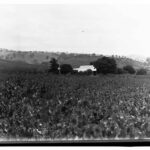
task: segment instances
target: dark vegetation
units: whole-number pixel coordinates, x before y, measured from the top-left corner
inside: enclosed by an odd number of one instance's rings
[[[116,70],[116,74],[122,74],[126,73],[125,69],[124,71],[123,68],[117,68]]]
[[[60,65],[60,73],[62,74],[66,74],[74,72],[73,71],[73,69],[71,65],[69,64],[64,64]]]
[[[146,69],[142,68],[140,69],[138,69],[136,73],[138,75],[146,75],[147,73]]]
[[[132,64],[127,63],[123,66],[118,65],[118,59],[115,57],[106,57],[101,56],[97,58],[93,55],[96,59],[91,60],[88,64],[93,64],[97,69],[97,75],[93,77],[93,73],[90,69],[84,72],[78,72],[72,69],[74,66],[70,63],[61,63],[58,59],[50,57],[45,57],[49,62],[30,64],[20,61],[15,61],[1,60],[0,71],[0,136],[3,138],[40,138],[44,139],[48,138],[52,139],[61,138],[102,138],[141,138],[150,137],[150,125],[149,121],[150,113],[150,76],[145,74],[148,72],[141,66],[137,68]],[[34,53],[31,58],[33,58],[38,54]],[[27,57],[20,54],[21,57]],[[13,56],[16,57],[17,54]]]
[[[133,74],[135,74],[136,71],[135,70],[131,65],[126,65],[128,66],[124,66],[123,69],[124,70],[128,73]]]
[[[93,62],[91,62],[91,66],[92,65],[97,69],[97,73],[107,74],[110,73],[116,73],[117,66],[116,62],[114,58],[103,56],[105,57],[100,58],[97,60]]]
[[[56,59],[54,58],[52,58],[50,62],[50,67],[49,65],[48,73],[52,73],[57,74],[59,73],[59,64],[58,64]]]
[[[141,138],[150,137],[149,125],[150,109],[149,97],[150,87],[150,80],[149,76],[143,76],[117,75],[97,76],[93,77],[85,76],[69,76],[47,75],[40,74],[32,75],[22,74],[18,75],[12,75],[4,81],[0,82],[0,135],[1,137],[18,138],[41,138],[43,139],[48,138],[52,139],[59,138],[103,138]]]

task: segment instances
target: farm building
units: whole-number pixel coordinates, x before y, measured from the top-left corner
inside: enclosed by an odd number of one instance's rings
[[[75,68],[73,69],[79,72],[84,72],[88,70],[90,70],[94,72],[96,72],[96,68],[92,65],[84,65],[82,66],[78,67],[80,68]]]

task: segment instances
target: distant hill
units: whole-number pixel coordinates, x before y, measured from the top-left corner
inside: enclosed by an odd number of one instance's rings
[[[39,64],[45,61],[48,61],[53,57],[57,58],[58,56],[59,55],[55,53],[41,52],[31,51],[27,52],[23,51],[16,51],[4,49],[0,49],[0,59],[2,59],[12,61],[20,61],[25,62],[29,64]]]
[[[12,61],[4,60],[0,59],[0,73],[14,73],[21,72],[26,73],[30,72],[33,73],[38,71],[43,72],[47,69],[47,66],[46,65],[38,64],[29,64],[25,62],[17,61]]]
[[[67,53],[60,53],[37,51],[16,51],[4,49],[0,49],[0,68],[6,66],[13,66],[11,65],[18,66],[25,66],[29,68],[32,66],[37,67],[46,68],[48,64],[52,57],[56,58],[58,60],[59,64],[70,64],[74,67],[78,67],[82,65],[89,65],[91,61],[94,61],[103,56],[104,55],[89,54],[85,54]],[[135,68],[147,67],[149,65],[145,62],[140,62],[140,61],[125,57],[123,57],[115,55],[116,56],[113,56],[116,60],[118,67],[122,67],[126,65],[131,65]]]
[[[139,55],[127,55],[127,57],[141,62],[146,62],[147,57]]]

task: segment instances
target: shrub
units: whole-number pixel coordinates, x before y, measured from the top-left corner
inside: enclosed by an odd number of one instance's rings
[[[60,66],[60,71],[63,75],[64,74],[72,73],[73,69],[71,65],[69,64],[63,64],[61,65]]]
[[[139,75],[146,75],[147,73],[146,69],[142,68],[138,70],[137,70],[136,74]]]
[[[135,68],[134,70],[133,66],[129,65],[126,66],[125,67],[124,65],[123,70],[129,72],[127,73],[134,74],[135,72]]]

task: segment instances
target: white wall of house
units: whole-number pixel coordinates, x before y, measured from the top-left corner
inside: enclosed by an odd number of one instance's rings
[[[74,70],[77,70],[79,72],[83,72],[89,70],[89,69],[93,71],[96,71],[96,68],[92,65],[84,65],[82,66],[78,67],[80,68],[74,68]]]

